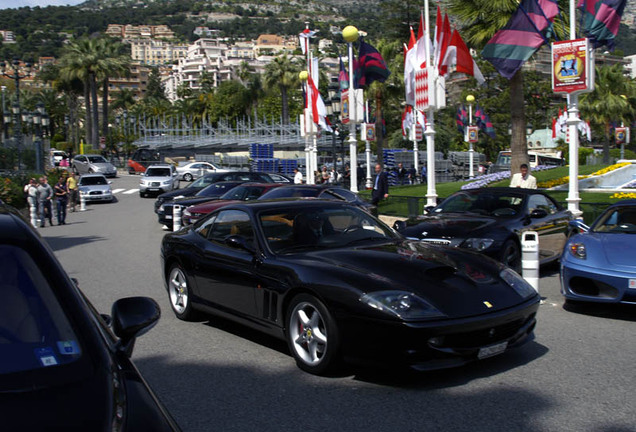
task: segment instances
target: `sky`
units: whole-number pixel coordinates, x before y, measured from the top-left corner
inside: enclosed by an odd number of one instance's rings
[[[85,1],[86,0],[0,0],[0,9],[14,8],[27,7],[34,7],[38,6],[42,7],[51,6],[72,5],[76,5]]]

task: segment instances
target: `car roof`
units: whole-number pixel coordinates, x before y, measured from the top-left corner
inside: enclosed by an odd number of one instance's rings
[[[93,177],[106,177],[102,174],[98,173],[86,173],[81,175],[80,178]]]
[[[292,199],[271,200],[261,201],[257,200],[247,201],[242,201],[222,207],[225,209],[233,208],[238,209],[249,210],[257,212],[264,210],[285,210],[294,209],[298,207],[315,208],[334,208],[347,207],[358,208],[357,206],[343,201],[328,200],[317,198],[312,198],[302,199],[294,198]]]
[[[169,168],[173,166],[173,165],[165,163],[166,164],[154,164],[147,167],[149,168]]]

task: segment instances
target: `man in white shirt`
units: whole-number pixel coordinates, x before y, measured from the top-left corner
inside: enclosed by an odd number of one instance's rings
[[[536,178],[529,173],[528,165],[523,163],[520,167],[520,173],[514,174],[512,178],[510,183],[510,187],[526,188],[533,189],[537,189],[537,185]]]
[[[303,176],[299,169],[298,168],[294,168],[295,175],[294,176],[294,184],[302,184],[303,182]]]

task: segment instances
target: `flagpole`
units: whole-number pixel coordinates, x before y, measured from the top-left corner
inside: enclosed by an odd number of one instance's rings
[[[370,142],[366,133],[365,134],[365,145],[366,167],[366,175],[365,188],[369,189],[372,187],[371,168],[371,149]],[[366,102],[365,123],[369,123],[369,114],[370,110],[369,103],[369,99]],[[377,139],[377,130],[376,133],[376,141]]]
[[[342,34],[344,39],[348,44],[349,70],[349,136],[350,158],[350,178],[351,180],[350,191],[358,193],[357,162],[357,151],[356,128],[355,124],[357,120],[357,109],[354,85],[353,51],[353,42],[357,41],[359,36],[358,29],[353,26],[346,26],[343,30]]]
[[[474,153],[473,144],[470,139],[470,135],[467,133],[467,140],[469,143],[469,177],[471,180],[474,176],[473,164],[474,162]],[[472,104],[476,98],[472,95],[469,95],[465,98],[469,105],[469,126],[472,126]]]
[[[579,193],[578,171],[579,159],[579,148],[578,125],[579,121],[578,98],[578,94],[575,92],[568,95],[568,116],[567,120],[569,140],[569,192],[567,200],[568,208],[575,218],[581,217],[582,213],[579,207],[580,200]],[[576,15],[575,0],[569,0],[570,16],[570,40],[576,39]]]
[[[434,108],[433,104],[429,104],[426,119],[426,129],[424,133],[426,137],[427,147],[427,206],[437,206],[437,198],[435,180],[435,140],[434,119]],[[430,67],[431,60],[430,55],[430,49],[428,41],[430,33],[429,14],[429,4],[428,0],[424,0],[425,16],[425,31],[426,63],[426,67],[433,71]],[[435,88],[432,92],[436,92]]]

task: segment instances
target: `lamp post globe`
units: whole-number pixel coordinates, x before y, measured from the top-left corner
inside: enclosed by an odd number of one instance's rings
[[[351,43],[356,42],[359,36],[359,32],[358,29],[354,26],[349,25],[345,27],[342,32],[343,38],[347,43]]]
[[[305,70],[304,70],[299,73],[299,78],[301,82],[306,82],[308,79],[308,72]]]

